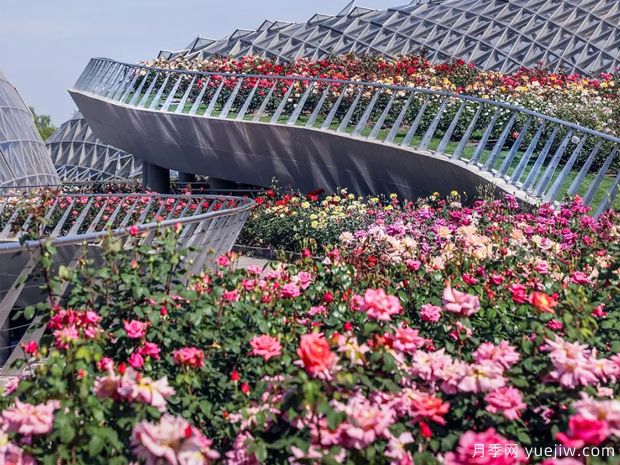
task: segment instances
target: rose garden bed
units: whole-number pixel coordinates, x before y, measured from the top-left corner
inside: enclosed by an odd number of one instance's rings
[[[543,458],[531,448],[561,444],[578,452],[597,446],[609,452],[620,443],[620,326],[619,221],[614,211],[593,220],[578,198],[555,211],[546,205],[526,213],[511,199],[461,204],[457,194],[446,201],[436,197],[413,203],[390,199],[358,199],[343,192],[328,197],[284,195],[267,192],[244,233],[247,244],[263,226],[263,240],[303,254],[294,264],[265,269],[233,270],[234,255],[220,257],[217,268],[189,278],[183,271],[183,252],[175,249],[175,231],[161,232],[156,249],[139,245],[127,253],[110,240],[102,244],[104,263],[96,268],[85,262],[74,270],[64,269],[47,279],[48,300],[25,315],[40,314],[49,331],[40,343],[26,346],[28,370],[24,376],[9,379],[2,398],[0,454],[5,463],[199,465],[214,463],[237,464],[497,464],[539,463],[564,465],[614,463],[612,458]],[[60,299],[56,293],[68,283],[70,291]]]

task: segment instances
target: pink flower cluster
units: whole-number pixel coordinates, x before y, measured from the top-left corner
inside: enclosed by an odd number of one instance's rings
[[[194,368],[200,368],[204,366],[204,361],[205,355],[203,351],[197,348],[193,347],[183,347],[183,348],[173,351],[173,358],[176,364],[183,366],[186,366]]]
[[[434,352],[417,351],[413,356],[410,371],[412,375],[439,387],[445,394],[454,394],[458,392],[473,393],[487,393],[506,386],[506,381],[504,374],[505,370],[509,369],[519,360],[519,356],[515,349],[503,340],[500,344],[483,343],[474,353],[474,363],[469,364],[455,359],[442,349]]]
[[[167,403],[166,399],[175,394],[175,390],[168,383],[166,375],[155,382],[150,377],[145,377],[140,373],[135,371],[131,368],[127,368],[122,376],[110,371],[106,376],[96,378],[93,390],[94,394],[98,397],[105,398],[111,398],[128,402],[140,402],[157,408],[160,412],[165,412],[167,407]]]
[[[549,378],[563,386],[572,388],[616,381],[620,376],[620,365],[616,359],[598,359],[595,350],[588,349],[587,345],[567,341],[557,335],[554,340],[548,339],[542,349],[549,352],[549,358],[554,368],[549,372]]]
[[[464,317],[468,317],[478,312],[480,308],[480,302],[478,297],[454,289],[448,286],[444,289],[443,296],[443,300],[444,310]]]
[[[52,429],[54,418],[54,411],[60,408],[60,402],[57,400],[50,400],[45,403],[36,405],[22,402],[17,397],[13,406],[6,409],[0,415],[0,424],[4,431],[18,433],[27,436],[48,434]]]
[[[64,351],[72,344],[76,343],[80,338],[87,339],[92,339],[98,336],[102,331],[99,325],[101,318],[96,312],[89,310],[83,310],[63,309],[57,306],[48,324],[48,328],[53,332],[55,347]]]
[[[209,465],[219,458],[219,453],[212,448],[212,441],[205,436],[201,431],[182,418],[164,414],[158,423],[143,421],[137,424],[133,429],[131,441],[135,455],[147,465],[160,465],[164,464],[175,465]]]

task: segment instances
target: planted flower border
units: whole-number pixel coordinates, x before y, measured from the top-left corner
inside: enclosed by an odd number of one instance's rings
[[[532,455],[532,448],[560,444],[580,452],[586,447],[615,448],[620,440],[620,344],[620,229],[617,213],[611,211],[594,220],[578,198],[555,211],[547,205],[524,213],[513,199],[474,202],[469,208],[457,200],[433,198],[401,209],[393,197],[390,216],[373,215],[371,223],[340,234],[338,246],[329,248],[321,261],[308,256],[288,266],[234,270],[234,256],[220,256],[217,269],[190,278],[184,274],[173,230],[157,238],[157,255],[146,245],[120,252],[111,239],[103,244],[104,263],[96,268],[87,262],[50,278],[51,300],[33,310],[42,315],[49,331],[41,343],[26,346],[28,372],[8,383],[1,402],[2,448],[7,463],[176,465],[286,463],[503,465],[540,462],[562,465],[613,463],[614,458],[544,458]],[[69,284],[70,293],[60,298],[56,291]],[[478,461],[481,445],[487,453]]]

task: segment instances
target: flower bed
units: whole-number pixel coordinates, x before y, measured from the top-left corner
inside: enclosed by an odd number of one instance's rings
[[[594,221],[578,199],[556,212],[545,206],[526,214],[510,199],[505,201],[477,202],[470,209],[454,202],[410,206],[389,216],[375,215],[369,224],[347,224],[338,248],[331,248],[321,262],[308,257],[290,266],[272,269],[233,270],[233,257],[221,256],[218,269],[185,280],[173,230],[160,237],[155,250],[144,246],[121,251],[112,240],[102,243],[104,262],[96,267],[84,262],[75,270],[63,269],[48,281],[49,301],[36,310],[49,330],[42,343],[26,345],[31,374],[9,380],[2,399],[0,452],[6,463],[175,465],[284,463],[417,464],[511,464],[543,462],[530,448],[560,443],[579,451],[586,447],[612,447],[620,442],[620,273],[620,225],[613,211]],[[579,459],[548,460],[544,464],[576,465]],[[56,292],[68,284],[69,295],[58,299]],[[613,463],[605,458],[588,458],[588,463]]]
[[[272,60],[249,56],[237,59],[233,58],[213,57],[207,60],[190,60],[179,58],[169,61],[160,59],[144,62],[150,66],[173,69],[207,71],[211,72],[301,76],[393,84],[447,91],[507,102],[617,136],[620,132],[620,104],[617,72],[603,73],[595,78],[576,74],[552,73],[543,68],[529,69],[524,68],[512,74],[481,70],[461,60],[433,65],[421,56],[406,56],[394,61],[374,56],[345,55],[316,61],[300,59],[287,63],[277,63]],[[265,89],[269,88],[272,83],[266,82]]]

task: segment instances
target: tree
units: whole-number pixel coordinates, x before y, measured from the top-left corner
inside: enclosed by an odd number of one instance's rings
[[[34,119],[35,124],[39,132],[41,137],[45,141],[52,135],[57,128],[52,124],[50,115],[37,114],[33,106],[29,107]]]

